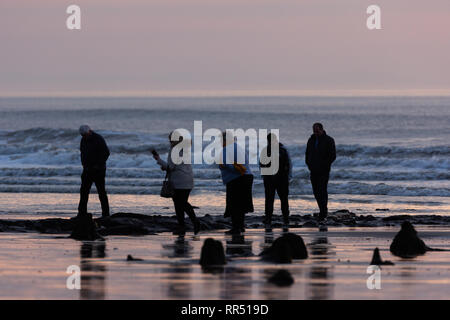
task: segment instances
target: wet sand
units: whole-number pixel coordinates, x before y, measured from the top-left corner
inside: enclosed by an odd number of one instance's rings
[[[404,259],[393,256],[389,251],[389,245],[399,229],[398,225],[378,227],[329,227],[327,232],[320,232],[315,228],[292,228],[288,231],[301,235],[307,245],[309,256],[307,260],[296,260],[291,264],[275,264],[261,261],[258,254],[283,232],[280,228],[267,233],[262,229],[248,229],[243,240],[224,235],[223,230],[205,231],[196,236],[189,232],[183,237],[175,236],[167,232],[152,235],[136,236],[107,236],[104,241],[84,242],[68,239],[66,234],[11,233],[0,232],[0,299],[7,299],[450,299],[450,251],[430,252],[412,259]],[[213,273],[204,272],[198,263],[202,242],[210,236],[222,242],[227,252],[228,264],[220,271]],[[429,247],[446,249],[450,247],[449,226],[415,226],[420,236]],[[394,262],[395,266],[381,266],[381,289],[368,290],[366,283],[368,276],[367,270],[374,247],[379,247],[382,259]],[[278,287],[266,281],[278,269],[288,269],[296,281],[291,287]],[[81,268],[81,289],[66,289],[67,267],[75,264]],[[129,254],[144,261],[125,261]]]

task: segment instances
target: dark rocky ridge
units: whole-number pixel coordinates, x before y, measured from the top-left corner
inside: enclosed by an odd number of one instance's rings
[[[108,218],[100,218],[94,219],[97,226],[97,231],[101,236],[116,235],[146,235],[173,231],[177,225],[176,216],[149,215],[126,213],[117,213]],[[357,227],[400,226],[405,220],[415,225],[439,225],[450,226],[450,217],[435,215],[401,215],[382,217],[378,217],[370,215],[357,215],[346,210],[341,210],[328,215],[328,227],[344,227],[348,226]],[[0,232],[36,232],[50,234],[70,234],[75,226],[76,221],[73,219],[52,218],[48,219],[26,220],[0,220]],[[218,216],[207,215],[199,218],[202,230],[218,230],[231,228],[231,219]],[[316,220],[312,215],[291,215],[290,220],[290,228],[309,227],[318,227]],[[246,229],[264,228],[263,215],[246,217]],[[273,217],[272,228],[279,228],[283,226],[282,219],[279,215]],[[193,230],[191,223],[187,218],[186,223],[189,233]]]

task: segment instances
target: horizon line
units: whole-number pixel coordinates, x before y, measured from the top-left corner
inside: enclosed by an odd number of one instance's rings
[[[10,93],[0,92],[0,98],[98,98],[133,98],[178,98],[239,97],[440,97],[445,97],[450,96],[450,89],[416,89],[394,90],[341,90],[336,90],[185,90],[151,91],[68,91],[46,92],[24,92]]]

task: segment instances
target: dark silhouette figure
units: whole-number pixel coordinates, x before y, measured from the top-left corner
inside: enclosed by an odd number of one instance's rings
[[[322,124],[316,122],[313,126],[313,135],[308,139],[305,155],[305,161],[310,171],[310,178],[315,198],[318,204],[320,212],[319,215],[319,221],[323,220],[327,217],[328,211],[327,204],[328,206],[328,194],[327,189],[331,167],[336,158],[336,151],[334,139],[326,134]]]
[[[81,161],[83,167],[83,171],[81,177],[80,200],[77,214],[82,215],[87,213],[87,206],[90,190],[93,183],[95,183],[101,204],[103,217],[109,216],[109,205],[105,185],[106,162],[110,154],[110,152],[103,137],[90,129],[89,126],[84,125],[80,127],[79,131],[82,138],[80,143]]]
[[[288,201],[289,189],[289,179],[291,178],[292,170],[292,163],[288,152],[281,142],[279,143],[276,135],[272,133],[267,136],[268,147],[262,150],[262,154],[271,157],[272,153],[271,147],[272,141],[274,144],[278,143],[279,151],[278,155],[279,163],[278,171],[271,175],[263,175],[263,179],[265,192],[265,218],[264,223],[269,226],[271,225],[273,212],[274,208],[275,192],[277,193],[281,203],[281,208],[284,224],[289,224],[289,205]],[[270,167],[272,163],[264,164],[260,162],[260,167]]]
[[[245,214],[254,211],[253,200],[252,195],[253,177],[249,164],[249,158],[248,151],[240,148],[237,143],[224,132],[222,136],[222,141],[223,147],[222,156],[223,164],[219,164],[223,183],[226,187],[226,206],[224,216],[231,217],[232,224],[232,228],[225,233],[229,234],[239,234],[245,231]],[[245,159],[244,163],[238,163],[238,154],[245,154]],[[233,159],[230,155],[234,155]]]

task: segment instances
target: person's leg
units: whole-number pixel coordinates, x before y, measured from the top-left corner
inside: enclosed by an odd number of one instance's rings
[[[83,169],[83,171],[81,177],[80,198],[78,209],[78,215],[88,214],[87,213],[87,206],[90,190],[93,182],[91,178],[86,169]]]
[[[228,206],[230,210],[231,216],[231,220],[232,226],[231,233],[239,233],[241,228],[241,218],[242,214],[241,209],[242,205],[242,185],[243,181],[241,177],[232,181],[227,184],[227,191],[229,191],[229,204]]]
[[[241,205],[239,211],[238,222],[241,233],[245,231],[245,214],[250,212],[254,212],[253,199],[252,189],[253,185],[253,175],[245,175],[239,178],[243,180],[240,183],[242,189],[238,191],[241,197],[240,201]]]
[[[328,203],[328,196],[327,187],[329,179],[329,173],[322,173],[320,176],[319,182],[320,198],[320,215],[322,219],[327,217],[328,211],[327,205]]]
[[[183,200],[183,198],[182,191],[179,189],[175,189],[174,192],[172,199],[174,204],[175,212],[177,217],[178,225],[183,228],[185,227],[184,216],[184,210],[185,204]]]
[[[311,186],[312,184],[313,193],[319,208],[320,211],[321,207],[320,194],[320,190],[319,185],[320,187],[319,181],[319,177],[317,173],[315,173],[311,172],[310,176]]]
[[[232,230],[239,231],[241,227],[241,216],[242,214],[238,208],[234,206],[232,211],[231,214]]]
[[[195,214],[194,208],[193,207],[188,201],[191,190],[187,189],[185,190],[183,190],[183,201],[185,198],[185,206],[184,210],[192,222],[194,229],[194,233],[196,234],[198,233],[200,228],[200,224]]]
[[[231,198],[230,183],[227,183],[226,186],[226,202],[224,216],[225,218],[230,217],[231,217]]]
[[[244,232],[245,230],[245,212],[241,211],[237,213],[237,221],[236,225],[240,232]]]
[[[264,180],[265,200],[265,224],[271,224],[273,211],[274,207],[275,189],[274,185],[273,184],[269,179],[265,178]]]
[[[289,221],[289,204],[288,200],[289,190],[289,181],[285,179],[282,179],[277,187],[277,193],[280,199],[281,205],[281,209],[284,223],[288,223]]]
[[[100,169],[95,172],[95,180],[94,180],[98,194],[101,205],[102,211],[102,217],[106,217],[110,215],[109,204],[105,186],[105,180],[106,170],[104,169]]]

